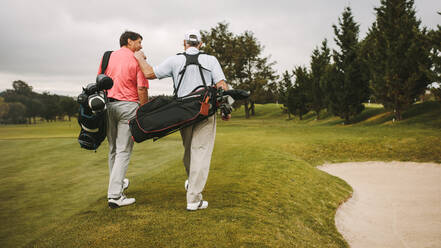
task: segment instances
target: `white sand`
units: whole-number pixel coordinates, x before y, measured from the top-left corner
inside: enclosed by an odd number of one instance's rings
[[[406,248],[441,247],[441,164],[401,162],[364,162],[359,163],[326,164],[318,168],[324,171],[345,180],[354,190],[353,196],[337,210],[335,221],[338,230],[353,248],[402,247]]]

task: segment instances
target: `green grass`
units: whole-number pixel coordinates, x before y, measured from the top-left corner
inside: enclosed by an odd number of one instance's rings
[[[288,120],[276,104],[256,105],[256,117],[246,120],[241,110],[236,111],[231,122],[218,122],[218,129],[209,178],[204,193],[204,198],[209,201],[209,208],[203,211],[187,212],[184,187],[185,171],[181,162],[182,149],[179,135],[175,134],[153,143],[149,141],[136,145],[128,172],[131,184],[127,194],[137,200],[136,205],[114,210],[108,209],[106,198],[108,174],[107,159],[107,144],[103,143],[97,153],[81,150],[76,140],[78,129],[76,122],[45,123],[34,126],[0,126],[0,168],[4,175],[0,179],[0,247],[348,247],[334,226],[335,209],[351,194],[351,189],[344,181],[317,170],[315,166],[328,162],[380,160],[423,161],[441,162],[440,103],[429,102],[417,105],[404,114],[409,118],[401,123],[393,123],[390,114],[377,106],[370,106],[358,117],[353,125],[343,125],[341,120],[323,112],[323,120],[316,120],[313,114],[306,115],[304,120]]]

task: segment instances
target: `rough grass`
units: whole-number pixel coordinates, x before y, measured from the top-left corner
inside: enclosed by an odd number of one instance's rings
[[[137,200],[136,205],[114,210],[107,208],[106,196],[108,173],[106,161],[107,146],[104,142],[97,153],[80,150],[76,140],[78,129],[76,122],[40,124],[36,126],[0,126],[0,168],[4,175],[0,179],[0,247],[348,247],[334,226],[334,216],[337,206],[350,195],[351,189],[346,183],[316,169],[315,166],[327,162],[379,160],[428,161],[441,162],[440,103],[423,103],[406,112],[408,119],[400,123],[392,123],[389,113],[376,106],[367,108],[352,125],[341,125],[341,120],[322,112],[323,120],[315,120],[314,114],[308,114],[304,120],[288,120],[276,104],[258,105],[256,115],[250,120],[244,119],[242,111],[235,112],[233,121],[219,123],[211,169],[204,196],[209,202],[209,209],[190,213],[185,210],[185,172],[181,162],[182,150],[179,135],[173,135],[153,143],[149,141],[136,145],[127,176],[132,180],[127,194]]]

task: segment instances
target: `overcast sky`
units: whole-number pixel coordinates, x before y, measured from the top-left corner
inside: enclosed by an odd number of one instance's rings
[[[73,1],[67,0],[1,0],[0,17],[0,91],[11,88],[13,80],[23,80],[32,86],[36,92],[48,91],[52,93],[76,96],[87,83],[94,82],[100,59],[104,51],[119,49],[119,36],[126,30],[138,32],[144,37],[143,46],[149,62],[154,65],[160,63],[167,57],[183,51],[182,42],[185,32],[190,29],[207,30],[223,21],[230,23],[230,30],[237,34],[247,30],[252,31],[265,48],[264,55],[271,55],[271,60],[278,62],[275,67],[280,74],[285,70],[292,70],[295,65],[308,65],[312,50],[326,38],[330,41],[330,45],[334,48],[332,24],[336,24],[346,5],[351,7],[356,21],[360,26],[360,36],[364,37],[375,18],[374,7],[379,5],[380,0],[320,0],[300,1],[296,0],[274,1],[253,0],[247,1],[200,1],[184,0],[164,1],[80,0]],[[417,15],[421,20],[423,26],[434,28],[441,23],[441,17],[436,12],[441,10],[441,0],[415,0]],[[172,94],[171,80],[150,80],[150,95]]]

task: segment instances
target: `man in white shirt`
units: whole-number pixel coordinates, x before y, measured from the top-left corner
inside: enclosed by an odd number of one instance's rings
[[[199,50],[202,45],[201,38],[199,32],[195,30],[191,30],[185,36],[184,43],[185,53],[188,55],[194,55],[202,68],[195,64],[191,64],[186,67],[186,55],[180,54],[167,58],[164,62],[157,66],[153,67],[146,62],[146,58],[143,52],[139,51],[134,54],[137,59],[142,71],[147,79],[160,79],[168,77],[172,77],[174,82],[175,96],[180,97],[184,96],[190,93],[199,86],[206,84],[207,86],[214,85],[218,88],[228,89],[225,77],[218,60],[213,56],[201,53]],[[216,132],[216,123],[215,114],[207,119],[181,130],[181,135],[185,151],[183,161],[187,173],[188,179],[185,184],[187,192],[187,210],[196,210],[208,208],[208,202],[203,200],[201,193],[205,186],[208,175],[215,138]],[[224,120],[228,120],[231,116],[224,117]],[[185,66],[185,72],[182,71]]]

